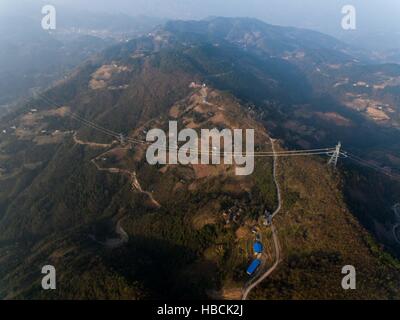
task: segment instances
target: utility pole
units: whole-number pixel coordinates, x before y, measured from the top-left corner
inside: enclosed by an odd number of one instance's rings
[[[123,145],[125,141],[124,136],[121,132],[120,134],[120,138],[119,136],[120,142],[120,144]]]
[[[337,165],[337,163],[341,153],[341,146],[342,148],[341,142],[338,142],[338,143],[335,150],[332,155],[328,162],[328,165],[333,165],[333,167],[336,167]]]

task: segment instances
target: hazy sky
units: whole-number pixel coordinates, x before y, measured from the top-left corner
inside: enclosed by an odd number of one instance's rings
[[[53,2],[66,4],[70,6],[86,8],[93,10],[119,12],[128,13],[132,15],[144,14],[170,18],[197,19],[213,15],[224,16],[248,16],[260,18],[274,24],[279,24],[309,27],[328,30],[340,29],[341,9],[345,4],[353,4],[358,11],[360,27],[388,28],[393,27],[400,31],[400,0],[53,0]]]
[[[382,33],[390,33],[392,42],[400,44],[400,0],[28,0],[28,5],[44,3],[68,7],[79,10],[97,11],[115,13],[125,13],[131,15],[144,15],[175,19],[199,19],[210,16],[239,16],[256,17],[272,24],[287,25],[309,28],[339,36],[342,32],[341,25],[341,8],[347,4],[353,4],[357,10],[357,26],[358,32],[366,36],[371,33],[376,35]],[[24,3],[27,7],[26,0],[0,0],[0,12],[6,8],[17,8]]]

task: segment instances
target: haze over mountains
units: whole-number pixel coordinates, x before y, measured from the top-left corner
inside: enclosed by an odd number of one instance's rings
[[[90,9],[99,12],[126,13],[134,16],[140,15],[164,17],[170,19],[197,20],[212,16],[245,17],[253,17],[277,25],[298,27],[311,29],[335,36],[358,47],[379,51],[383,49],[398,49],[400,27],[398,17],[400,10],[400,4],[395,0],[371,1],[355,0],[350,3],[344,0],[329,0],[325,1],[311,0],[296,1],[292,0],[251,0],[244,2],[240,0],[231,0],[228,7],[225,0],[207,0],[200,2],[192,0],[181,1],[173,0],[167,2],[160,0],[152,0],[148,1],[140,0],[119,0],[113,4],[106,0],[100,1],[91,0],[89,4],[93,3]],[[343,6],[351,4],[357,9],[357,29],[350,31],[342,30],[341,23],[343,15],[341,11]],[[74,8],[80,8],[80,0],[56,0],[56,4],[67,5]]]
[[[2,2],[2,10],[0,10],[0,97],[0,106],[5,106],[13,104],[21,97],[27,97],[37,90],[41,90],[67,75],[71,70],[96,53],[111,45],[134,37],[152,30],[157,24],[162,23],[164,19],[144,17],[133,17],[122,14],[94,13],[63,8],[58,11],[57,18],[57,29],[52,31],[46,31],[42,29],[41,20],[44,16],[41,12],[42,6],[48,3],[32,2],[24,5],[13,2]]]
[[[245,6],[239,1],[232,1],[228,9],[223,1],[215,1],[199,3],[191,1],[169,1],[167,6],[161,1],[126,1],[120,0],[114,3],[98,1],[82,6],[80,1],[56,1],[52,2],[58,9],[57,21],[58,29],[50,35],[45,35],[40,28],[41,8],[49,3],[45,1],[12,1],[4,0],[0,5],[2,47],[0,51],[0,62],[4,69],[0,78],[3,88],[7,88],[7,92],[2,92],[1,105],[6,105],[17,98],[19,91],[34,90],[47,85],[64,75],[79,62],[113,42],[129,39],[139,34],[144,34],[153,28],[169,19],[196,19],[219,15],[256,17],[277,25],[288,25],[318,30],[338,37],[356,48],[363,48],[364,54],[377,61],[400,62],[397,45],[399,38],[399,27],[396,14],[399,10],[397,1],[387,0],[383,2],[357,2],[353,3],[357,10],[357,30],[344,31],[341,26],[342,13],[341,8],[346,4],[335,1],[321,3],[315,0],[308,0],[300,5],[293,1],[279,1],[271,0],[265,1],[253,0]],[[20,41],[24,38],[30,40],[22,46]],[[48,58],[37,61],[41,55]],[[47,67],[42,64],[44,60],[48,60]],[[78,53],[78,47],[83,49]],[[28,83],[33,85],[27,88]],[[19,53],[22,49],[25,53]]]
[[[151,166],[145,160],[145,146],[133,141],[142,141],[151,128],[167,128],[169,120],[178,121],[179,128],[256,128],[256,151],[272,152],[271,138],[275,138],[278,150],[333,147],[340,139],[349,153],[362,157],[365,165],[342,158],[337,171],[326,167],[326,157],[278,159],[278,180],[282,188],[283,208],[274,221],[279,237],[282,261],[275,273],[251,293],[250,298],[267,299],[392,299],[399,298],[399,247],[394,230],[397,223],[392,207],[400,198],[399,170],[400,132],[400,70],[398,65],[378,63],[367,54],[332,37],[314,31],[269,25],[257,19],[216,17],[198,21],[170,21],[128,41],[119,41],[96,54],[82,57],[82,64],[66,77],[2,118],[0,124],[0,298],[152,299],[157,298],[239,298],[248,279],[245,270],[252,256],[253,228],[258,228],[266,244],[266,267],[275,263],[271,229],[262,225],[264,210],[274,211],[279,201],[273,177],[273,158],[257,158],[255,174],[248,177],[234,176],[234,165],[192,166],[175,165]],[[54,264],[58,271],[60,289],[55,292],[42,292],[37,272],[45,264]],[[360,276],[358,290],[346,292],[340,288],[341,268],[345,264],[355,265]],[[121,143],[113,133],[122,133],[127,140]]]

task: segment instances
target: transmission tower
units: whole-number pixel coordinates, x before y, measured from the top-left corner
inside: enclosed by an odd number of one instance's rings
[[[328,164],[334,166],[332,167],[336,167],[337,165],[337,163],[341,153],[341,146],[342,148],[341,142],[339,142],[336,147],[336,148],[328,162]]]
[[[125,142],[125,139],[123,134],[121,132],[119,136],[120,143],[122,146]]]

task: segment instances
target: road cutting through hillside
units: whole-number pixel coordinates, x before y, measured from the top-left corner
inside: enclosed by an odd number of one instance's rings
[[[122,228],[122,221],[128,216],[124,216],[118,220],[115,231],[119,238],[111,239],[107,239],[103,246],[105,246],[109,249],[115,249],[122,246],[123,245],[129,241],[129,236],[126,231]]]
[[[101,154],[93,158],[91,161],[94,164],[98,171],[108,172],[114,174],[121,174],[128,175],[131,180],[131,185],[132,189],[135,189],[141,193],[146,194],[149,198],[152,203],[156,208],[161,206],[154,198],[151,192],[143,190],[137,178],[136,172],[125,169],[116,168],[110,167],[112,168],[104,168],[99,166],[96,161],[97,159],[102,157],[110,151],[109,149]],[[77,144],[90,146],[96,148],[101,147],[105,148],[114,146],[112,144],[100,144],[91,142],[87,142],[77,139],[74,134],[74,140]]]
[[[399,238],[397,229],[400,227],[400,204],[395,204],[392,209],[393,209],[395,217],[395,218],[397,221],[397,223],[393,226],[392,230],[393,236],[398,245],[399,243],[400,245],[400,238]],[[400,235],[400,232],[399,233]]]
[[[276,229],[271,220],[271,229],[274,243],[275,253],[275,263],[264,273],[259,276],[256,281],[251,280],[246,284],[242,291],[242,300],[246,300],[251,291],[259,284],[264,280],[276,269],[279,264],[280,260],[280,248],[279,241]],[[277,176],[277,167],[278,157],[276,153],[275,146],[274,144],[275,140],[269,137],[271,143],[273,155],[273,177],[277,192],[278,204],[276,209],[272,215],[272,219],[281,211],[282,203],[281,193],[279,184]],[[213,105],[207,101],[208,93],[207,87],[203,87],[200,91],[203,99],[203,103]],[[264,252],[261,258],[263,266],[266,262],[266,258]]]
[[[156,201],[151,193],[143,190],[137,178],[135,171],[130,171],[125,169],[115,168],[102,168],[96,163],[96,159],[102,156],[104,153],[91,160],[91,161],[96,167],[100,171],[105,171],[114,174],[124,174],[129,176],[131,180],[131,185],[132,189],[135,189],[141,193],[147,195],[154,206],[158,208],[162,206]],[[127,217],[125,216],[117,221],[115,232],[121,237],[118,239],[111,239],[106,242],[106,247],[113,249],[119,247],[128,242],[129,238],[128,234],[126,232],[122,227],[121,222]],[[107,153],[108,151],[104,152]]]
[[[125,169],[115,168],[105,168],[101,167],[97,164],[96,160],[104,155],[111,150],[107,150],[94,158],[91,161],[94,165],[98,171],[108,172],[114,174],[120,174],[129,175],[131,182],[131,187],[139,192],[148,196],[151,202],[156,208],[160,208],[161,206],[154,198],[151,192],[143,190],[137,178],[135,171],[130,171]],[[104,244],[107,248],[114,249],[119,247],[129,241],[129,237],[127,233],[122,226],[122,221],[127,217],[125,216],[118,220],[116,225],[115,232],[120,237],[115,239],[108,239]],[[95,148],[110,148],[115,144],[102,144],[90,142],[83,141],[77,138],[75,133],[73,137],[74,141],[76,144],[89,146]]]
[[[258,277],[255,281],[251,280],[247,283],[243,289],[242,300],[247,300],[248,296],[253,289],[270,275],[276,269],[280,262],[280,248],[279,241],[276,228],[271,220],[271,229],[274,243],[275,253],[275,263],[265,272]],[[279,183],[277,177],[277,157],[275,153],[274,139],[270,138],[273,154],[274,152],[273,163],[273,177],[277,192],[278,204],[277,208],[272,215],[272,219],[280,212],[282,205],[281,193]],[[266,260],[263,252],[263,257],[262,261],[265,265]]]
[[[272,219],[273,218],[280,212],[282,206],[282,202],[281,193],[279,182],[277,178],[277,159],[274,142],[275,142],[271,137],[270,139],[272,147],[272,150],[274,154],[273,161],[273,172],[274,182],[276,187],[277,193],[278,202],[278,206],[277,208],[272,215]]]

